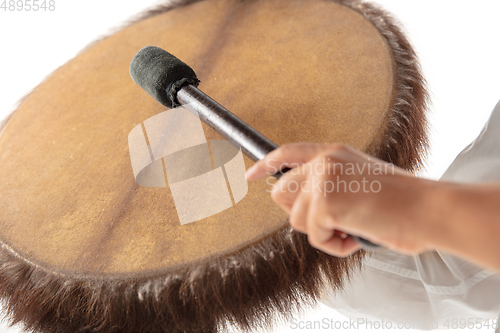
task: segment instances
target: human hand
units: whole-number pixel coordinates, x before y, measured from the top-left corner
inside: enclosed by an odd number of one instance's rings
[[[307,234],[311,245],[327,253],[337,256],[346,256],[358,250],[360,246],[350,237],[346,237],[346,233],[362,237],[375,243],[405,253],[417,253],[431,248],[427,235],[428,223],[427,214],[436,207],[431,201],[435,182],[414,177],[401,169],[365,154],[345,145],[333,144],[296,143],[284,145],[270,153],[247,171],[247,180],[255,180],[263,178],[267,174],[272,174],[286,167],[293,168],[274,183],[271,195],[273,200],[288,213],[291,226],[296,230]]]

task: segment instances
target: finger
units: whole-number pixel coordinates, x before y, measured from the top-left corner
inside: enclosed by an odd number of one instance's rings
[[[293,229],[303,233],[307,233],[307,224],[306,224],[310,202],[310,192],[309,188],[304,187],[294,202],[289,215],[289,222]]]
[[[345,257],[361,249],[361,247],[352,237],[348,237],[344,232],[333,229],[323,227],[324,223],[312,223],[308,220],[307,225],[307,232],[309,241],[312,246],[328,254],[339,257]],[[313,207],[308,207],[311,212]],[[319,216],[318,219],[322,219]]]
[[[342,237],[335,236],[323,244],[322,245],[320,250],[328,254],[339,257],[345,257],[361,249],[360,245],[351,237],[348,237],[344,239],[340,238]]]
[[[302,167],[292,170],[285,174],[274,184],[271,192],[271,196],[274,202],[277,204],[289,214],[291,213],[291,209],[295,202],[297,197],[301,194],[302,190],[308,186],[308,172]]]
[[[335,221],[334,212],[328,209],[330,201],[336,199],[330,194],[321,192],[313,192],[311,196],[307,218],[307,228],[308,240],[312,246],[322,251],[331,255],[342,257],[346,256],[360,249],[360,246],[350,237],[346,237],[346,234],[341,231],[337,230],[338,223]]]
[[[263,178],[267,174],[274,174],[286,167],[292,168],[296,168],[310,160],[316,156],[320,152],[328,149],[328,145],[312,143],[289,143],[291,144],[286,144],[276,149],[269,153],[261,160],[255,163],[252,167],[247,170],[246,175],[247,180],[257,180]]]

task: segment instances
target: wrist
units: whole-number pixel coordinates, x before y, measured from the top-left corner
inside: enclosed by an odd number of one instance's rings
[[[418,217],[415,222],[417,227],[416,232],[416,237],[421,240],[421,243],[426,250],[432,250],[438,248],[442,248],[448,240],[446,238],[454,232],[454,228],[453,224],[450,220],[450,212],[454,208],[455,194],[449,183],[417,178],[416,179],[418,186],[414,186],[413,190],[418,192],[417,197],[420,199],[416,203],[415,207],[416,209],[415,213]]]
[[[425,200],[422,211],[424,218],[423,224],[425,228],[426,245],[428,249],[444,248],[448,248],[457,242],[461,236],[457,229],[456,222],[457,217],[456,206],[460,196],[457,193],[456,184],[437,181],[427,181],[424,200]]]

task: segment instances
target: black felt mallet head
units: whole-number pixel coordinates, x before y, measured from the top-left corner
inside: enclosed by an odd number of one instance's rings
[[[154,98],[163,105],[170,109],[181,105],[177,99],[177,93],[182,86],[189,84],[198,87],[199,81],[194,71],[187,65],[176,57],[164,50],[154,46],[146,46],[138,52],[132,60],[130,66],[130,74],[134,82],[141,87]]]

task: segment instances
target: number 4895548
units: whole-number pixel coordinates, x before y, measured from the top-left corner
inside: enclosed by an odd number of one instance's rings
[[[9,11],[55,11],[55,0],[48,0],[50,1],[44,0],[4,0],[0,6],[0,10]]]

